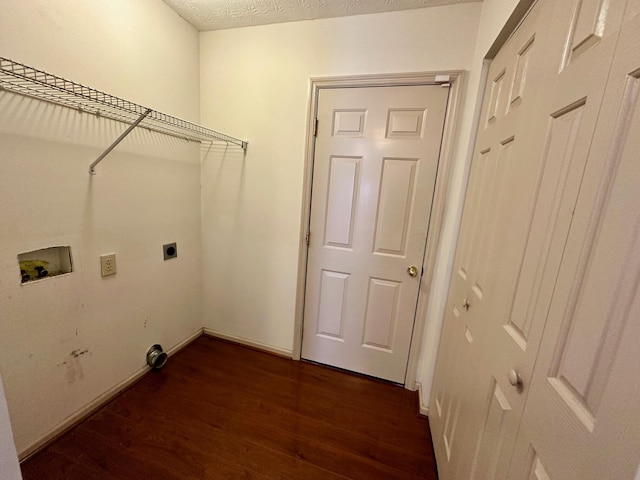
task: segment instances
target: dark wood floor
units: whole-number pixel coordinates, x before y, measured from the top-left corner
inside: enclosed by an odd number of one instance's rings
[[[311,479],[438,479],[427,419],[419,416],[416,394],[400,387],[304,362],[296,362],[207,337],[201,337],[184,350],[171,358],[164,369],[147,375],[130,389],[44,450],[22,465],[24,480],[71,479],[259,479],[276,478],[302,480]]]

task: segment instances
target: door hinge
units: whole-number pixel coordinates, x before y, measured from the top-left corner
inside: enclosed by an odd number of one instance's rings
[[[318,118],[316,118],[314,119],[313,130],[313,136],[316,137],[317,137],[318,123]]]
[[[305,235],[305,242],[308,247],[310,244],[310,231],[307,231]]]

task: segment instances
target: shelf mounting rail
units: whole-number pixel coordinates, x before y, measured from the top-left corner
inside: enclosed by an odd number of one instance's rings
[[[91,114],[123,122],[130,125],[125,132],[108,147],[91,165],[89,170],[91,174],[95,174],[95,166],[136,127],[140,126],[153,131],[193,141],[204,142],[220,141],[235,145],[246,151],[248,142],[166,114],[120,98],[63,78],[0,56],[0,89],[43,100]]]

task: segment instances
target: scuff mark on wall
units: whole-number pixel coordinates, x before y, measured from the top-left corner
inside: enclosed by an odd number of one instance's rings
[[[75,349],[77,350],[73,350],[70,354],[72,357],[77,358],[87,353],[89,353],[88,349],[83,350],[79,349]]]
[[[66,366],[66,371],[65,375],[68,383],[70,385],[83,378],[84,378],[84,373],[80,358],[87,353],[91,354],[88,349],[76,349],[71,351],[69,355],[69,359],[57,365],[58,367]]]

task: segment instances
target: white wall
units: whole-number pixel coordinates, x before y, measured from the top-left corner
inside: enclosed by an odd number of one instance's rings
[[[9,415],[6,403],[3,385],[1,376],[0,379],[0,477],[4,480],[18,480],[22,479],[16,451],[14,443]]]
[[[168,350],[201,328],[201,260],[199,148],[196,144],[138,129],[98,166],[96,177],[88,176],[88,166],[124,129],[126,125],[0,91],[0,364],[18,452],[23,452],[79,410],[144,367],[147,347],[159,341]],[[196,121],[199,117],[199,80],[198,33],[159,0],[3,0],[0,18],[0,54],[162,111]],[[74,273],[21,286],[17,253],[60,244],[72,246]],[[116,252],[118,274],[104,279],[100,277],[99,254]],[[162,243],[178,241],[178,259],[162,262]]]
[[[288,351],[292,345],[309,76],[319,76],[456,69],[471,69],[441,251],[427,331],[420,380],[428,382],[439,331],[435,331],[448,286],[447,265],[451,258],[466,171],[466,152],[482,57],[516,0],[498,0],[429,9],[202,33],[200,59],[198,33],[159,1],[4,0],[3,8],[12,14],[0,16],[0,54],[192,121],[198,119],[200,105],[202,123],[251,141],[245,159],[235,147],[205,150],[179,140],[138,129],[98,167],[98,176],[88,177],[87,166],[123,129],[123,125],[6,93],[0,95],[0,362],[18,451],[24,451],[99,396],[143,368],[145,348],[157,341],[169,348],[195,332],[203,323],[210,329]],[[29,285],[20,285],[16,254],[56,244],[72,245],[75,273]],[[98,255],[114,251],[118,254],[118,275],[100,279]],[[160,244],[177,240],[179,259],[162,262]],[[477,49],[470,39],[475,38],[482,7],[482,21]]]
[[[472,126],[474,118],[479,112],[481,105],[480,89],[483,59],[508,19],[518,4],[520,0],[483,0],[482,10],[471,70],[469,77],[467,102],[460,129],[457,148],[458,156],[452,171],[447,210],[444,221],[438,253],[438,260],[435,266],[429,305],[426,316],[426,326],[421,351],[422,353],[417,373],[417,381],[420,385],[421,411],[426,411],[428,407],[435,370],[440,337],[455,254],[456,245],[462,214],[464,198],[469,171],[473,145]]]
[[[245,159],[234,150],[212,152],[204,157],[202,201],[204,284],[203,310],[205,327],[217,332],[289,351],[292,347],[303,178],[309,78],[321,76],[468,69],[472,64],[475,37],[481,6],[478,2],[452,6],[201,33],[201,120],[207,126],[223,125],[225,130],[250,140]]]

